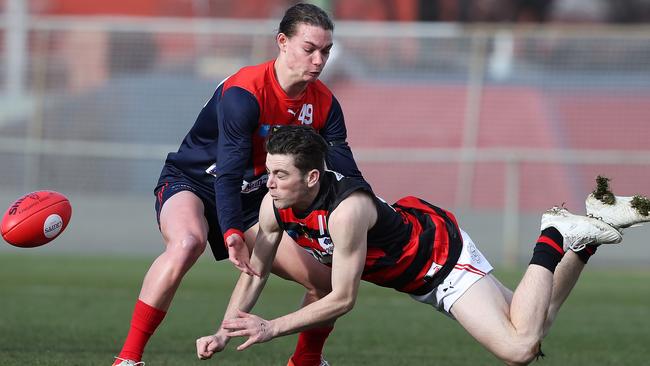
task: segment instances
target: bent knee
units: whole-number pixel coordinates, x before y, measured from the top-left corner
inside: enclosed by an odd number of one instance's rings
[[[196,235],[182,235],[175,239],[166,240],[166,251],[172,255],[175,258],[182,261],[195,261],[204,252],[207,243],[207,239]]]
[[[331,275],[323,273],[319,273],[318,275],[311,275],[305,280],[301,282],[305,288],[307,296],[311,296],[315,299],[319,299],[324,297],[329,294],[332,290],[331,283]]]
[[[312,284],[308,284],[308,286],[305,286],[306,290],[306,296],[311,298],[315,301],[320,299],[324,297],[330,293],[331,291],[331,285],[325,285],[321,284],[321,287]]]
[[[527,365],[536,359],[541,353],[541,344],[539,340],[533,340],[529,341],[519,342],[509,345],[507,350],[500,355],[497,356],[508,365],[514,366]]]

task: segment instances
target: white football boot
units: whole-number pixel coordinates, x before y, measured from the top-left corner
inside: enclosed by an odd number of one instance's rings
[[[116,360],[121,361],[120,363],[116,364],[113,365],[118,366],[144,366],[145,364],[146,363],[142,361],[138,362],[132,360],[124,359],[119,357],[115,357]]]
[[[559,207],[553,207],[545,212],[542,216],[541,223],[541,230],[551,227],[556,228],[564,238],[563,243],[563,248],[565,252],[570,249],[577,252],[581,250],[587,245],[610,244],[616,244],[622,242],[622,235],[617,229],[602,221],[591,217],[576,215],[570,213],[567,209]]]
[[[648,207],[650,207],[650,201],[647,197],[639,196],[626,197],[622,196],[615,196],[614,203],[610,204],[602,202],[592,193],[587,198],[585,202],[587,215],[600,219],[617,228],[626,228],[640,225],[645,222],[650,222],[650,216],[648,213]]]

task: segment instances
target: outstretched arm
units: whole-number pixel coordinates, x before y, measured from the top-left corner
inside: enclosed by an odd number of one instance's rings
[[[231,87],[225,91],[216,107],[216,116],[215,121],[218,125],[217,152],[215,170],[210,172],[216,175],[214,185],[217,213],[219,222],[229,254],[229,260],[241,271],[252,275],[256,273],[252,270],[249,260],[249,250],[244,240],[241,195],[242,182],[247,163],[250,159],[252,148],[252,137],[257,126],[259,117],[259,106],[257,100],[250,92],[238,87]]]
[[[304,307],[297,311],[270,321],[261,318],[255,315],[242,312],[237,319],[228,319],[223,321],[223,328],[230,330],[226,335],[232,337],[239,336],[248,337],[247,341],[236,349],[242,350],[256,343],[265,342],[277,337],[297,332],[324,324],[338,318],[352,309],[356,300],[361,277],[365,264],[367,248],[367,233],[376,220],[376,209],[372,200],[366,193],[358,192],[343,200],[331,215],[328,224],[330,231],[331,238],[335,246],[332,263],[332,291],[323,298]]]
[[[282,232],[274,216],[271,197],[267,194],[262,203],[259,216],[259,228],[253,252],[251,258],[251,265],[261,276],[257,276],[241,273],[232,295],[223,319],[225,320],[239,317],[241,311],[250,311],[255,304],[267,281],[276,252],[282,236]],[[197,356],[201,359],[207,359],[224,348],[229,339],[229,333],[221,326],[215,334],[197,339]]]

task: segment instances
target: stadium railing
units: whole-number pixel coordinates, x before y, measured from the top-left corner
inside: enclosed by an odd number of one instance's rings
[[[612,177],[614,189],[623,194],[647,193],[650,174],[650,108],[650,27],[576,26],[459,25],[455,24],[338,22],[335,31],[335,46],[323,78],[344,107],[351,145],[359,164],[377,191],[389,201],[413,193],[440,205],[464,212],[502,213],[499,232],[506,264],[518,261],[523,217],[563,201],[577,212],[599,173]],[[128,196],[150,193],[166,153],[175,149],[219,81],[243,66],[275,58],[274,37],[278,20],[187,19],[36,17],[27,15],[0,20],[3,37],[0,62],[0,158],[3,162],[0,188],[10,196],[41,187],[89,195]]]

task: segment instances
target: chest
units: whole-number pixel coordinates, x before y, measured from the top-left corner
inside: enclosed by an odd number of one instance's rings
[[[323,210],[318,210],[311,213],[306,218],[298,218],[294,216],[289,212],[285,212],[281,213],[285,229],[288,235],[299,245],[306,250],[322,263],[327,264],[331,264],[331,260],[334,248],[334,244],[331,239],[327,224],[328,212]]]
[[[322,129],[326,122],[331,104],[331,100],[328,100],[321,95],[309,89],[308,89],[302,97],[297,99],[287,99],[279,96],[271,90],[265,91],[265,95],[260,99],[260,118],[259,122],[260,126],[271,125],[291,125],[298,124],[309,125],[318,130]]]

